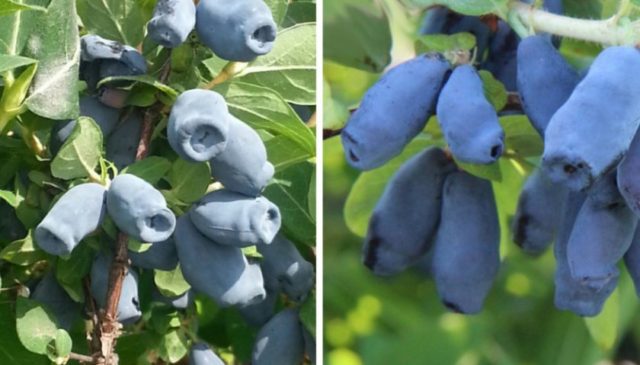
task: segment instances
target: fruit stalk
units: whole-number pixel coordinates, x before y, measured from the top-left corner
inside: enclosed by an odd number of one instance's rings
[[[599,20],[579,19],[553,14],[544,10],[536,9],[529,5],[519,2],[513,2],[511,6],[511,11],[528,27],[539,31],[572,38],[605,44],[638,44],[640,41],[640,35],[636,32],[631,32],[625,27],[620,26],[617,21],[618,14],[609,19]],[[631,23],[628,27],[638,27],[637,23]]]

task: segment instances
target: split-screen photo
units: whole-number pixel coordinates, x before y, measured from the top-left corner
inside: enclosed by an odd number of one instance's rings
[[[640,2],[631,0],[0,0],[0,326],[0,365],[80,364],[103,365],[511,365],[640,365],[640,156]]]

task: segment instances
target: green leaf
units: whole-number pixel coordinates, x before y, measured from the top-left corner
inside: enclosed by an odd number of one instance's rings
[[[476,39],[471,33],[463,32],[449,35],[445,34],[436,34],[420,36],[415,42],[416,52],[418,54],[428,52],[438,52],[442,53],[454,50],[470,50],[474,48],[476,44]]]
[[[16,2],[9,0],[0,0],[0,16],[5,16],[13,13],[19,11],[25,10],[46,11],[45,7],[36,6],[27,4],[16,3]]]
[[[478,16],[490,13],[502,14],[506,14],[508,10],[508,4],[509,0],[493,0],[489,1],[485,0],[402,0],[407,4],[414,7],[424,8],[436,5],[443,5],[448,7],[454,11],[462,14]]]
[[[269,7],[272,13],[275,23],[279,25],[281,24],[287,12],[288,2],[287,0],[265,0],[265,2]]]
[[[100,86],[116,81],[131,81],[143,84],[151,87],[164,94],[172,100],[175,100],[179,94],[176,90],[169,86],[160,82],[156,79],[148,75],[139,75],[137,76],[119,76],[109,77],[101,80],[97,85]]]
[[[502,175],[501,171],[500,164],[496,162],[488,165],[475,164],[465,163],[456,160],[456,163],[460,168],[473,175],[484,179],[498,182],[502,180]]]
[[[300,310],[300,318],[302,322],[305,327],[312,335],[314,338],[316,335],[316,296],[314,290],[311,294],[303,304]]]
[[[211,180],[209,167],[206,162],[196,163],[188,162],[182,159],[176,159],[171,167],[166,179],[171,186],[171,194],[182,202],[189,203],[197,201],[204,195]]]
[[[21,343],[16,330],[16,315],[13,304],[8,301],[3,300],[0,304],[0,321],[3,325],[3,329],[0,333],[0,358],[0,364],[23,365],[49,365],[50,363],[46,356],[38,355],[26,349]]]
[[[92,34],[96,34],[108,39],[117,41],[135,47],[143,40],[146,21],[143,16],[142,5],[142,1],[132,0],[77,0],[77,11],[87,31]]]
[[[502,110],[505,106],[507,102],[508,96],[507,92],[504,86],[500,81],[496,80],[490,72],[485,70],[480,70],[479,74],[483,82],[484,92],[487,99],[493,106],[497,111]]]
[[[53,176],[59,178],[67,180],[89,176],[97,166],[102,155],[103,138],[102,133],[98,125],[91,118],[85,117],[80,117],[77,122],[71,134],[65,142],[51,164],[51,171]]]
[[[316,187],[316,181],[317,169],[314,169],[311,179],[308,192],[308,210],[315,222],[316,218],[316,202],[317,198]]]
[[[312,157],[313,157],[309,152],[303,149],[293,141],[281,135],[279,135],[266,141],[265,144],[267,151],[268,159],[274,166],[277,172],[281,171],[291,166],[304,161]]]
[[[263,257],[262,254],[258,251],[256,246],[247,246],[249,247],[245,247],[241,248],[242,252],[246,257],[259,259]]]
[[[29,90],[29,88],[32,84],[33,78],[37,69],[37,64],[32,64],[19,75],[11,86],[3,90],[1,104],[3,111],[9,113],[18,113]]]
[[[424,138],[418,137],[411,142],[404,150],[401,154],[379,168],[361,173],[353,185],[345,203],[344,212],[345,221],[349,229],[358,236],[365,237],[370,217],[377,202],[381,196],[388,181],[391,177],[400,167],[407,160],[430,145],[429,141]]]
[[[584,319],[586,325],[593,340],[602,350],[607,352],[613,349],[613,347],[616,342],[618,334],[620,301],[619,303],[619,289],[616,289],[606,301],[601,313],[594,317]]]
[[[312,22],[316,22],[316,4],[313,2],[297,2],[292,2],[288,5],[286,16],[281,25],[284,28],[292,26],[296,24]]]
[[[19,203],[17,196],[12,192],[4,190],[0,190],[0,199],[4,200],[5,201],[10,205],[15,208],[19,205],[20,201]]]
[[[183,277],[180,266],[179,264],[174,270],[170,271],[154,270],[154,281],[157,287],[162,294],[168,297],[175,297],[183,294],[190,289],[190,286]]]
[[[37,62],[37,60],[30,58],[19,56],[0,54],[0,73],[12,70],[16,68],[32,64]],[[7,0],[0,0],[0,17],[1,13],[2,2]]]
[[[389,21],[379,5],[371,1],[363,0],[325,0],[324,5],[324,58],[340,63],[347,66],[371,72],[379,73],[390,63],[392,42]]]
[[[37,28],[35,27],[28,43],[26,55],[38,60],[38,69],[31,85],[30,94],[25,101],[28,108],[34,113],[47,118],[61,120],[74,118],[78,116],[79,110],[79,102],[77,88],[80,54],[79,38],[77,18],[68,14],[75,14],[75,0],[52,0],[47,12],[39,15]]]
[[[310,163],[305,162],[293,166],[283,171],[276,174],[271,184],[265,189],[264,194],[271,201],[278,206],[281,213],[282,221],[282,228],[288,237],[311,246],[315,244],[315,222],[313,216],[309,211],[308,194],[311,180],[315,169],[315,165]]]
[[[157,156],[150,156],[127,167],[121,172],[134,175],[139,177],[153,185],[155,185],[171,168],[171,162],[165,158]]]
[[[72,347],[72,340],[67,331],[63,329],[58,329],[56,332],[55,339],[49,344],[48,348],[47,355],[51,361],[53,361],[57,364],[66,364],[66,358],[71,351]]]
[[[308,152],[315,155],[315,138],[312,132],[300,119],[293,109],[281,96],[270,89],[255,85],[235,81],[231,83],[221,85],[216,91],[224,95],[231,113],[236,117],[256,129],[263,129],[278,135],[282,135],[294,141]]]
[[[25,348],[32,352],[39,354],[47,354],[47,346],[51,341],[56,339],[57,329],[54,318],[46,311],[44,306],[36,301],[30,300],[25,298],[19,297],[16,303],[16,320],[18,337]]]
[[[188,342],[186,336],[179,330],[172,330],[163,336],[159,349],[159,354],[162,359],[171,363],[176,363],[186,355],[188,351]]]
[[[12,14],[3,16],[0,22],[0,54],[11,55],[17,56],[22,54],[23,50],[28,38],[33,32],[35,27],[40,25],[41,12],[31,11],[12,12]],[[50,2],[47,0],[34,0],[29,2],[33,6],[45,6]]]
[[[148,351],[155,348],[160,340],[152,331],[145,331],[137,333],[131,333],[127,332],[117,339],[116,350],[119,356],[120,364],[137,364],[138,359]]]
[[[93,251],[87,243],[83,242],[73,250],[68,259],[58,258],[55,270],[56,279],[75,302],[84,302],[84,295],[82,283],[85,276],[89,273],[93,260]]]
[[[309,105],[315,104],[316,100],[315,92],[316,88],[316,23],[306,23],[287,28],[278,34],[278,38],[272,51],[253,62],[236,77],[243,81],[256,84],[273,89],[283,97],[289,103]]]
[[[522,115],[510,115],[506,116],[500,117],[500,123],[505,133],[505,151],[509,153],[514,153],[520,157],[526,157],[539,156],[542,154],[544,146],[541,138],[526,116]]]
[[[39,261],[46,259],[46,253],[35,246],[32,236],[32,232],[28,231],[27,237],[13,242],[6,246],[0,253],[0,258],[17,265],[27,266]]]

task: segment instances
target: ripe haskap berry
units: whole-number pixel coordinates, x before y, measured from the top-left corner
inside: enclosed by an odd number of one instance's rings
[[[259,56],[269,53],[273,47],[276,38],[277,28],[270,9],[262,0],[201,0],[197,6],[196,21],[196,29],[201,41],[219,57],[226,60],[248,62]]]
[[[347,160],[351,166],[360,170],[367,170],[379,167],[402,152],[404,148],[425,126],[428,120],[435,110],[437,98],[450,65],[440,54],[424,54],[411,60],[396,66],[383,75],[365,94],[359,107],[352,115],[341,134],[342,142]]]
[[[561,219],[563,210],[563,205],[566,199],[567,191],[563,186],[552,183],[545,175],[543,171],[535,170],[528,178],[521,191],[512,227],[513,237],[514,242],[525,252],[532,255],[541,255],[553,241]]]
[[[159,242],[168,239],[174,231],[176,219],[172,211],[168,209],[163,195],[151,185],[137,176],[129,174],[122,174],[113,179],[107,195],[107,209],[110,216],[118,228],[141,242]]]
[[[82,239],[99,227],[106,213],[105,203],[107,192],[103,186],[95,183],[84,183],[76,186],[67,191],[53,206],[35,230],[35,242],[43,250],[53,255],[62,256],[69,255]]]
[[[402,165],[389,181],[382,196],[377,203],[370,220],[362,254],[364,264],[376,274],[386,276],[398,273],[414,263],[424,253],[431,247],[433,237],[439,224],[441,212],[442,186],[447,175],[457,169],[440,148],[432,148],[418,154]]]
[[[543,165],[552,180],[564,184],[573,190],[583,190],[616,166],[626,152],[640,123],[640,104],[637,99],[640,87],[640,50],[630,47],[621,46],[607,48],[598,55],[585,77],[577,86],[569,98],[550,120],[545,132],[545,143],[543,157]]]
[[[491,183],[462,171],[447,175],[442,191],[442,215],[434,243],[433,274],[439,296],[445,306],[455,312],[469,314],[478,313],[481,309],[500,267],[499,247],[500,241],[500,230],[495,200]]]
[[[270,244],[279,230],[281,223],[280,211],[277,206],[264,197],[250,197],[223,189],[208,194],[195,204],[189,214],[192,222],[203,235],[220,244],[242,247]]]
[[[523,108],[535,129],[544,137],[545,130],[552,116],[567,100],[580,80],[580,76],[567,62],[546,37],[539,35],[524,38],[518,47],[518,90]]]
[[[304,355],[304,339],[302,331],[302,327],[297,310],[289,308],[281,311],[272,318],[261,328],[256,337],[253,350],[252,359],[252,365],[270,365],[274,364],[285,365],[297,365],[302,362]]]
[[[207,295],[213,299],[222,307],[235,306],[245,306],[262,301],[265,297],[265,292],[262,274],[258,264],[250,263],[243,254],[240,248],[216,243],[201,234],[190,220],[188,214],[179,218],[174,236],[183,275],[186,280],[194,289]]]
[[[161,45],[168,48],[174,48],[185,42],[190,32],[194,29],[196,18],[196,8],[193,0],[159,0],[156,4],[152,17],[147,26],[149,36],[155,41]]]
[[[220,94],[207,90],[194,89],[182,93],[172,107],[167,128],[167,134],[170,145],[181,158],[191,162],[201,162],[206,161],[216,156],[226,148],[231,119],[226,102]]]
[[[455,158],[463,162],[481,164],[487,164],[495,162],[502,155],[504,148],[504,132],[498,121],[498,117],[494,108],[485,97],[482,80],[475,69],[469,65],[461,65],[454,70],[440,93],[437,105],[437,115],[445,138]]]

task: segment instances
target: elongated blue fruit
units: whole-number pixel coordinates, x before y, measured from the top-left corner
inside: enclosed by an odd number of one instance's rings
[[[541,35],[527,37],[522,40],[518,46],[517,67],[518,72],[517,83],[521,102],[525,112],[531,123],[540,135],[544,137],[546,127],[554,114],[568,99],[580,80],[580,76],[567,62],[553,45],[548,37]]]
[[[27,231],[22,223],[17,217],[15,209],[3,200],[0,200],[0,217],[3,217],[0,220],[0,242],[4,242],[6,239],[6,243],[11,242],[26,237]]]
[[[266,276],[268,271],[272,277],[276,277],[284,293],[293,301],[300,302],[306,298],[309,292],[313,287],[315,278],[313,265],[302,257],[294,244],[281,234],[278,234],[270,245],[258,245],[257,249],[262,254],[263,258],[261,266]]]
[[[129,251],[129,256],[133,266],[148,269],[155,269],[169,271],[175,269],[178,264],[178,258],[175,244],[172,238],[168,238],[167,240],[160,242],[153,243],[150,248],[143,252],[139,252]]]
[[[599,289],[607,285],[608,281],[615,279],[619,276],[619,271],[616,266],[630,246],[637,226],[638,219],[626,205],[622,197],[617,190],[616,176],[614,172],[605,176],[593,185],[588,197],[582,206],[578,214],[571,233],[567,247],[567,257],[572,277],[588,286]]]
[[[142,121],[143,117],[141,113],[137,112],[132,112],[126,116],[116,127],[107,140],[106,145],[106,158],[114,163],[118,169],[122,169],[135,161],[136,154],[142,131]]]
[[[566,199],[567,191],[563,186],[552,183],[545,175],[543,171],[535,170],[527,179],[520,194],[512,229],[514,242],[526,253],[533,255],[541,255],[553,241],[563,213],[563,205]]]
[[[196,19],[196,30],[201,41],[214,52],[217,56],[226,60],[248,62],[259,56],[269,53],[273,47],[276,38],[277,28],[270,9],[263,0],[201,0],[197,6]]]
[[[242,247],[257,245],[267,245],[271,243],[281,226],[281,215],[277,206],[264,197],[250,197],[224,189],[209,193],[194,205],[189,213],[191,221],[203,235],[220,244]]]
[[[277,314],[262,327],[257,335],[253,350],[252,359],[252,365],[298,365],[302,362],[304,355],[304,339],[302,331],[302,327],[297,310],[288,308],[283,310]]]
[[[226,365],[211,349],[206,343],[202,342],[197,343],[193,344],[189,352],[189,365]]]
[[[266,293],[264,300],[253,304],[238,308],[240,314],[247,324],[256,327],[261,327],[274,316],[277,303],[281,293],[281,285],[275,272],[266,269],[264,265],[264,260],[261,260],[260,265],[263,277],[264,286]]]
[[[53,206],[42,221],[35,229],[35,239],[38,246],[49,254],[60,256],[68,256],[81,240],[99,227],[105,215],[105,201],[107,193],[103,186],[95,183],[84,183],[76,186],[67,191]]]
[[[85,96],[80,99],[80,115],[92,118],[100,128],[105,140],[110,135],[118,123],[119,117],[119,110],[114,108],[109,107],[103,104],[96,98],[92,96]],[[62,121],[57,123],[52,130],[51,137],[50,147],[52,155],[56,155],[60,148],[71,134],[76,124],[76,120],[71,120],[67,121]]]
[[[64,289],[57,281],[53,271],[49,271],[40,281],[31,295],[31,299],[37,300],[45,305],[52,313],[55,317],[56,321],[60,328],[70,330],[74,323],[79,317],[81,307],[79,303],[74,302]]]
[[[449,309],[457,313],[472,314],[479,312],[498,272],[500,264],[499,249],[500,231],[495,200],[491,183],[462,171],[451,173],[446,179],[443,188],[442,215],[434,243],[433,272],[437,290],[443,304]]]
[[[221,306],[226,307],[235,305],[244,306],[259,302],[265,298],[265,292],[263,278],[259,265],[248,262],[240,248],[218,244],[201,235],[186,214],[178,219],[174,236],[183,275],[192,288],[207,295],[213,299]]]
[[[363,249],[363,263],[376,274],[386,276],[399,273],[419,259],[430,247],[440,220],[442,187],[445,177],[457,168],[440,148],[430,148],[418,154],[403,164],[389,181],[382,196],[377,203],[370,220],[368,230]]]
[[[279,289],[269,287],[266,283],[267,279],[266,277],[267,273],[263,270],[263,274],[265,277],[265,285],[266,295],[264,300],[244,307],[238,308],[239,313],[247,324],[256,327],[260,327],[263,325],[273,317],[276,306],[280,293]]]
[[[193,89],[184,92],[178,97],[171,110],[167,128],[167,134],[170,145],[179,156],[187,161],[196,162],[206,161],[214,157],[224,150],[227,144],[229,125],[231,119],[226,102],[220,94],[209,90]]]
[[[227,145],[223,151],[210,160],[213,177],[224,185],[226,189],[250,196],[256,196],[260,194],[274,174],[274,166],[267,161],[267,153],[263,142],[255,131],[243,122],[232,117],[229,127]]]
[[[554,253],[556,261],[554,305],[561,310],[567,310],[581,316],[594,316],[601,312],[604,303],[614,290],[617,284],[617,277],[612,278],[600,289],[587,285],[583,282],[572,277],[567,256],[567,247],[576,218],[585,200],[585,195],[578,192],[569,193],[568,199],[565,205],[564,215],[562,221],[554,247]]]
[[[305,352],[307,356],[313,365],[317,364],[316,363],[316,343],[315,339],[311,333],[303,326],[303,334],[305,346]]]
[[[151,39],[163,46],[169,48],[174,48],[185,42],[189,34],[195,28],[196,14],[196,8],[193,1],[189,0],[159,0],[156,4],[153,13],[152,18],[147,25],[147,30]]]
[[[607,48],[599,54],[591,66],[588,73],[561,108],[554,114],[546,129],[543,164],[552,180],[563,183],[573,190],[587,189],[597,179],[615,167],[627,150],[640,123],[640,105],[637,101],[637,96],[640,92],[640,51],[632,47],[619,46]]]
[[[436,102],[446,74],[451,65],[439,54],[430,53],[421,55],[391,69],[366,92],[359,107],[352,115],[341,134],[342,142],[347,160],[351,166],[360,170],[369,170],[380,166],[401,153],[404,148],[425,126],[428,120],[435,110]]]
[[[475,69],[469,65],[461,65],[454,70],[443,88],[437,103],[437,115],[446,140],[454,156],[459,160],[463,162],[481,164],[488,164],[496,161],[502,154],[504,147],[504,132],[501,127],[495,110],[485,97],[482,80]]]
[[[138,277],[136,272],[132,270],[128,270],[123,281],[117,311],[117,320],[124,324],[131,324],[136,322],[141,316],[138,293]],[[91,268],[91,292],[98,305],[103,309],[106,305],[109,275],[112,258],[111,254],[101,252],[96,257]]]
[[[640,297],[640,229],[636,228],[636,231],[633,238],[632,243],[627,251],[624,256],[624,262],[627,269],[634,284],[637,296]]]
[[[154,286],[152,293],[153,300],[169,305],[177,309],[182,310],[186,310],[194,301],[194,294],[192,290],[187,290],[184,294],[173,297],[168,297],[164,295]]]
[[[617,171],[617,179],[618,187],[628,206],[637,216],[640,216],[640,183],[638,180],[638,176],[640,176],[640,133],[636,131],[628,151],[618,166]]]
[[[520,40],[517,34],[511,28],[508,23],[502,20],[498,20],[497,25],[497,29],[490,42],[488,57],[486,61],[482,64],[482,68],[487,70],[492,73],[494,77],[502,83],[507,91],[516,91],[517,87],[517,48]]]
[[[136,239],[145,242],[160,242],[168,239],[174,231],[176,219],[172,211],[168,208],[163,195],[150,184],[135,175],[123,174],[113,178],[107,197],[107,209],[110,216],[118,228]]]
[[[115,76],[140,75],[147,73],[147,66],[145,58],[133,47],[114,41],[105,39],[96,35],[86,35],[81,38],[81,57],[80,74],[81,78],[87,82],[90,90],[95,89],[99,80],[106,77]]]

